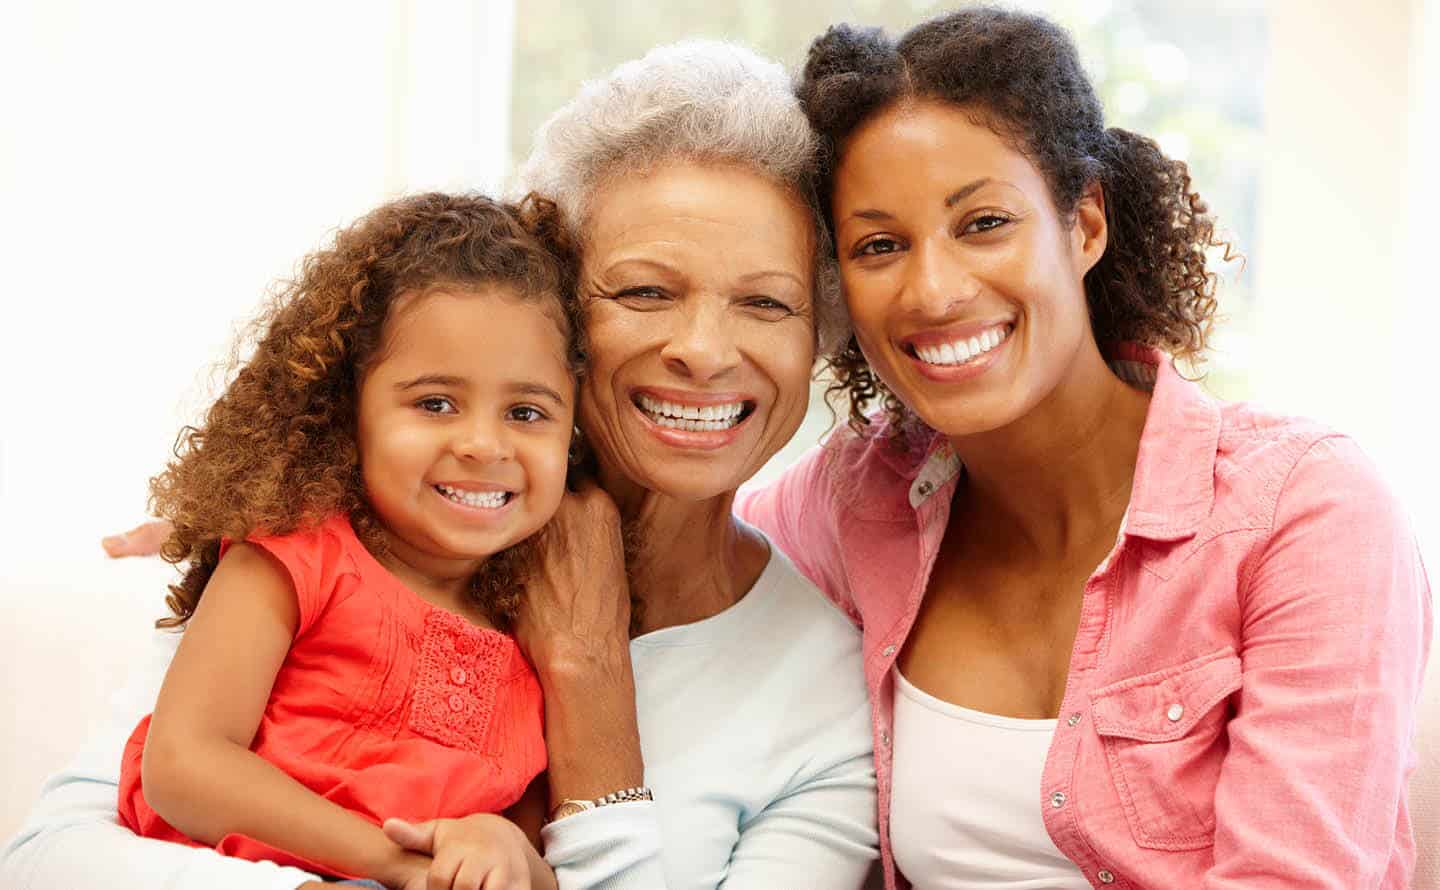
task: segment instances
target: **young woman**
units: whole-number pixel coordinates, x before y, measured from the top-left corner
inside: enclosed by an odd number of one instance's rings
[[[1406,517],[1354,442],[1317,424],[1211,398],[1171,362],[1202,359],[1216,306],[1206,252],[1217,245],[1211,220],[1185,169],[1144,136],[1108,128],[1068,35],[1043,17],[971,7],[925,23],[895,42],[878,31],[836,27],[812,44],[799,95],[825,146],[830,219],[855,337],[836,365],[854,407],[851,426],[742,509],[864,626],[867,680],[875,705],[881,828],[887,884],[927,888],[1408,888],[1415,852],[1405,800],[1416,698],[1430,633],[1429,589]]]

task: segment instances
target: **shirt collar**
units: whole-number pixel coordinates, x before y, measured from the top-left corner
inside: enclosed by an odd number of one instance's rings
[[[1214,471],[1221,427],[1219,404],[1191,381],[1184,379],[1165,355],[1154,349],[1124,342],[1111,349],[1112,368],[1129,381],[1126,368],[1144,375],[1146,367],[1153,369],[1154,385],[1139,448],[1126,524],[1126,533],[1159,541],[1173,541],[1192,536],[1211,512],[1214,500]]]
[[[1107,352],[1113,371],[1132,386],[1152,391],[1139,450],[1125,532],[1157,541],[1173,541],[1192,536],[1211,511],[1214,499],[1214,466],[1221,424],[1218,404],[1195,385],[1181,376],[1167,357],[1158,350],[1131,343],[1117,343]],[[910,507],[917,509],[959,475],[962,465],[946,436],[931,434],[908,490]]]

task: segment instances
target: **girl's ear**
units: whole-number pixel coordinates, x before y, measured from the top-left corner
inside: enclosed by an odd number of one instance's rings
[[[577,491],[581,480],[594,480],[598,474],[598,465],[579,428],[576,426],[572,428],[572,436],[569,447],[567,477],[566,481],[567,489]]]

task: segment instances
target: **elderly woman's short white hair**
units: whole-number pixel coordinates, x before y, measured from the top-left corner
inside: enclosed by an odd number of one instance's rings
[[[657,47],[639,59],[621,65],[603,79],[586,83],[576,97],[551,116],[537,134],[534,149],[520,171],[520,186],[554,201],[583,248],[583,227],[595,189],[616,176],[643,171],[674,160],[733,164],[753,171],[792,191],[812,212],[816,248],[814,309],[821,354],[839,349],[849,334],[830,237],[814,191],[818,142],[792,90],[785,68],[740,45],[717,41],[695,40]]]

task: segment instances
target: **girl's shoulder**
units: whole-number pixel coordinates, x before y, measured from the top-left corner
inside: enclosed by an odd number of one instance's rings
[[[366,568],[373,561],[358,538],[347,517],[337,514],[316,525],[277,535],[252,535],[245,538],[246,543],[259,548],[284,568],[292,584],[300,608],[302,629],[307,628],[339,592],[363,589],[364,585],[346,583],[347,579],[359,580],[367,576]]]

